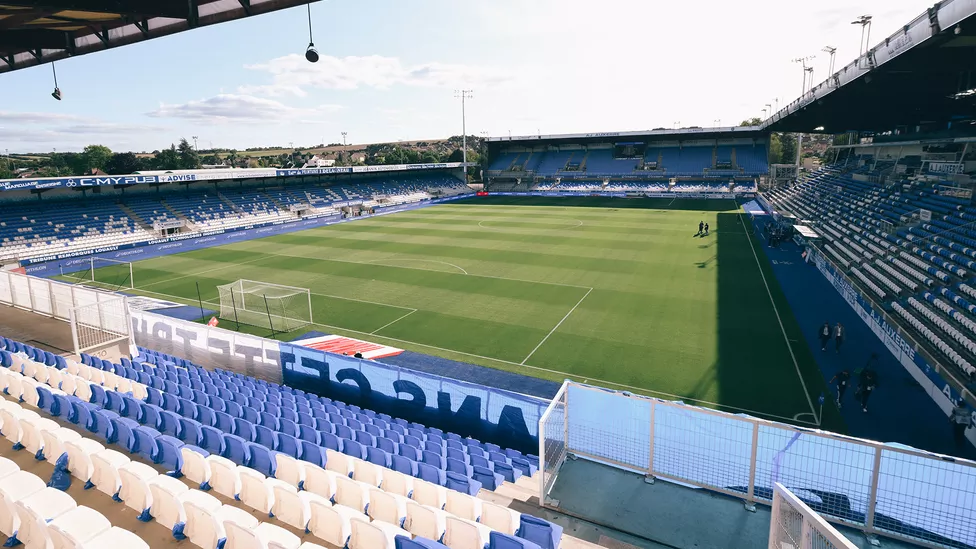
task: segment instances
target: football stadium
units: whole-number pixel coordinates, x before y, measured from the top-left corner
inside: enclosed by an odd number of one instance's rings
[[[804,59],[804,94],[748,123],[614,132],[486,136],[478,162],[456,161],[371,165],[174,169],[0,180],[0,527],[6,547],[51,548],[356,549],[797,548],[976,548],[976,276],[976,149],[976,0],[943,0],[861,52],[856,60],[815,83]],[[150,9],[131,2],[0,2],[0,72],[9,72],[211,25],[306,5],[295,0],[158,2]],[[824,144],[824,162],[812,165],[802,154],[803,140]],[[795,161],[775,156],[796,133]],[[856,21],[870,37],[870,15]],[[305,58],[320,59],[311,42]]]

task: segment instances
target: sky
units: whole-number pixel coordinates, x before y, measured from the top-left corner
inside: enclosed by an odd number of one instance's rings
[[[782,107],[801,95],[802,67],[790,60],[811,55],[816,83],[827,78],[829,56],[820,50],[827,45],[837,47],[836,70],[857,58],[861,30],[850,22],[862,14],[873,14],[872,46],[924,12],[931,0],[772,0],[669,2],[658,0],[325,0],[311,5],[314,41],[321,58],[316,65],[304,60],[308,34],[305,6],[212,26],[58,62],[57,74],[64,101],[51,99],[53,82],[50,64],[0,74],[0,152],[78,151],[88,144],[103,144],[115,151],[152,151],[198,135],[198,148],[305,147],[341,141],[345,131],[351,144],[442,138],[462,133],[462,108],[454,90],[474,90],[466,105],[467,134],[498,136],[641,130],[658,127],[731,125],[759,115],[766,104]]]

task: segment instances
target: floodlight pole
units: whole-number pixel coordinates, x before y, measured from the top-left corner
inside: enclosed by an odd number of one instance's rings
[[[872,19],[872,15],[862,15],[850,23],[853,25],[861,25],[861,41],[859,45],[859,58],[869,49],[870,39],[870,34]]]
[[[461,89],[459,90],[455,90],[455,97],[461,99],[462,111],[462,158],[464,165],[465,183],[467,180],[466,139],[466,100],[473,98],[473,90],[467,89]]]
[[[343,138],[343,146],[345,147],[347,144],[347,132],[343,131],[341,134]]]
[[[807,57],[797,58],[793,59],[792,62],[801,64],[803,71],[803,79],[801,97],[806,94],[807,90],[807,62],[815,58],[815,56],[805,56]]]
[[[198,151],[198,136],[193,135],[192,138],[194,141],[194,150],[197,151]]]
[[[834,73],[835,59],[837,48],[830,46],[825,46],[821,51],[828,53],[830,57],[829,59],[828,78],[832,77]]]

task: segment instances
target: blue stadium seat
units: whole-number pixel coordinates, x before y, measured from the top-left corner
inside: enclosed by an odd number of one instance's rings
[[[224,442],[224,451],[221,455],[237,464],[246,466],[250,459],[248,448],[249,443],[242,438],[235,435],[228,434],[224,434],[223,438]]]
[[[223,456],[226,446],[223,437],[223,433],[215,427],[209,426],[202,426],[201,429],[202,439],[199,445],[201,447],[211,454]]]
[[[97,409],[92,413],[92,424],[89,429],[92,432],[99,438],[108,443],[114,442],[114,436],[115,430],[111,420],[119,418],[118,414],[109,410]]]
[[[418,477],[418,464],[416,461],[406,457],[398,455],[391,455],[392,465],[392,469],[403,474],[414,477]]]
[[[513,536],[497,531],[491,531],[489,535],[489,549],[541,549],[539,545],[530,541]]]
[[[130,453],[137,454],[152,462],[156,447],[155,440],[160,436],[158,431],[145,426],[141,426],[134,429],[133,434],[132,445],[128,449]]]
[[[447,477],[447,473],[444,469],[440,469],[432,465],[425,463],[417,463],[417,472],[415,477],[444,487]]]
[[[277,433],[264,426],[258,425],[255,426],[256,442],[270,449],[275,450],[279,450],[279,445]]]
[[[247,452],[249,459],[247,466],[256,470],[269,477],[273,477],[274,473],[274,462],[271,450],[259,444],[251,442],[246,444],[247,448]]]
[[[563,530],[561,526],[539,518],[522,513],[520,525],[516,533],[517,537],[533,542],[542,549],[558,549]]]
[[[478,467],[472,467],[473,471],[470,477],[479,482],[485,489],[494,491],[496,489],[505,481],[503,475],[486,468]]]
[[[234,434],[235,434],[248,442],[252,442],[256,441],[257,436],[255,428],[255,425],[241,418],[236,418],[233,420],[234,426]]]
[[[140,420],[141,424],[157,430],[161,427],[163,421],[160,414],[164,411],[162,408],[149,404],[144,404],[142,408],[142,416]]]
[[[153,458],[153,462],[163,466],[169,470],[174,471],[179,471],[182,467],[182,455],[180,450],[184,445],[184,443],[175,438],[167,435],[163,435],[156,438],[156,449]]]
[[[116,419],[112,419],[112,424],[114,432],[114,440],[116,443],[130,451],[134,444],[134,433],[140,426],[134,419],[120,417]]]
[[[192,419],[184,418],[180,418],[179,439],[186,444],[194,446],[200,445],[203,439],[202,424]]]
[[[306,441],[301,441],[301,460],[323,467],[325,466],[327,460],[325,451],[320,446],[312,444]]]

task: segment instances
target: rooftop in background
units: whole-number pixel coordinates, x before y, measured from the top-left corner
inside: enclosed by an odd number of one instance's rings
[[[976,111],[976,83],[971,76],[976,66],[976,3],[966,0],[947,0],[935,5],[851,63],[765,121],[761,128],[772,131],[841,133],[847,131],[884,131],[921,125],[943,128],[952,121],[972,120]]]
[[[0,73],[6,72],[168,35],[195,28],[303,5],[317,0],[157,0],[150,2],[131,0],[0,0]]]

